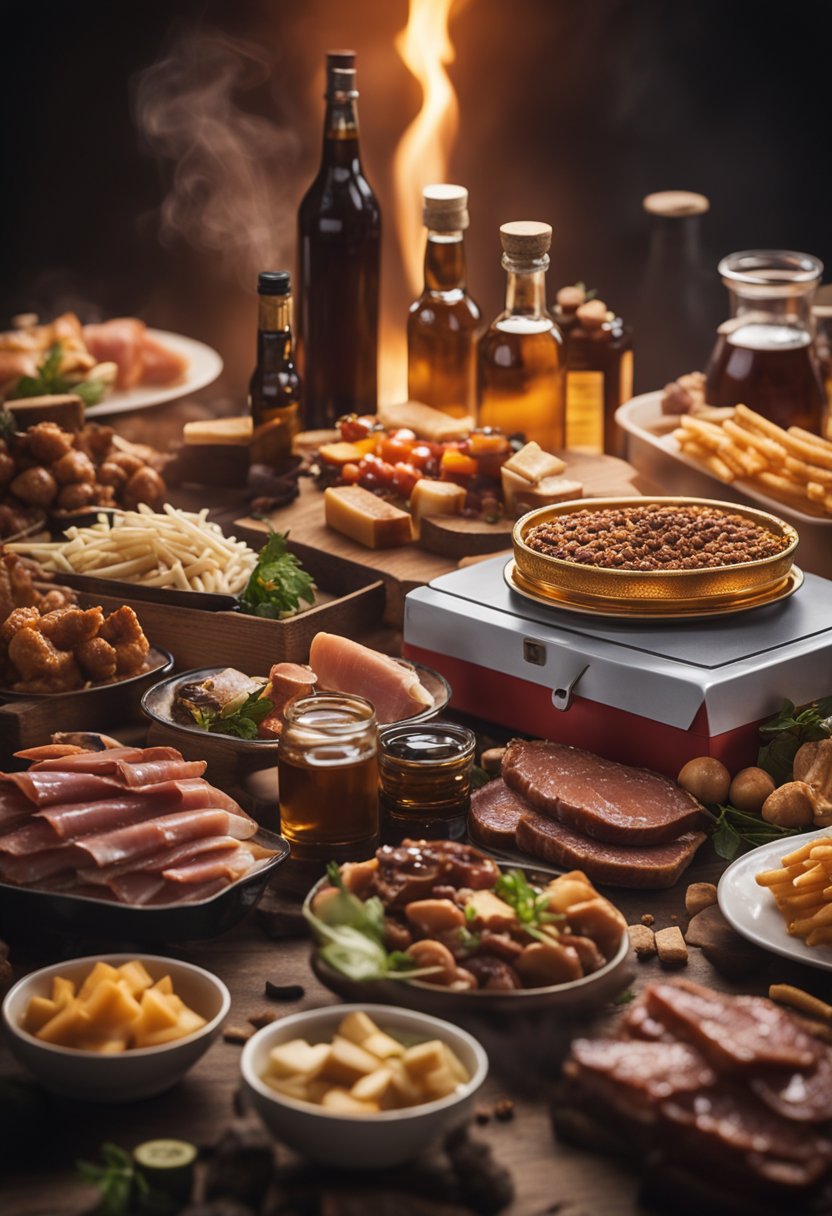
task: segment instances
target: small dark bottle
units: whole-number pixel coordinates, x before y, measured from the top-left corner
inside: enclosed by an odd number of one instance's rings
[[[248,398],[254,429],[251,454],[252,462],[277,467],[291,457],[292,439],[299,429],[299,413],[302,396],[301,380],[295,367],[293,346],[291,280],[287,271],[267,271],[258,275],[258,318],[257,363],[250,381]]]
[[[320,170],[302,201],[299,213],[300,316],[299,336],[306,391],[303,412],[304,429],[330,428],[343,413],[374,413],[377,402],[377,362],[381,234],[381,215],[378,201],[363,171],[360,155],[354,51],[327,53],[326,117]]]
[[[566,350],[566,447],[573,450],[625,456],[625,437],[615,422],[615,414],[619,406],[633,395],[633,347],[631,330],[599,299],[587,299],[583,285],[561,288],[558,294],[555,315],[565,336]]]

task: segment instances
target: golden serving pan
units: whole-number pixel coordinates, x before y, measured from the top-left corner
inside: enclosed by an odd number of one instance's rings
[[[601,606],[614,603],[617,615],[680,611],[686,615],[703,607],[741,610],[751,600],[757,604],[784,587],[791,570],[799,538],[796,529],[778,517],[755,508],[707,499],[663,496],[657,497],[578,499],[531,511],[518,520],[512,535],[516,575],[524,588],[554,602]],[[597,511],[653,504],[665,506],[702,506],[741,516],[789,542],[780,553],[761,559],[733,565],[690,570],[669,570],[641,571],[595,567],[541,554],[525,544],[528,533],[537,525],[579,511]]]

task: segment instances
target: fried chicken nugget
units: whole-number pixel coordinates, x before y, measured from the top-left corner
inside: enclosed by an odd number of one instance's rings
[[[36,627],[40,620],[40,614],[36,606],[16,607],[8,616],[0,628],[0,642],[8,644],[20,629],[28,627]]]
[[[103,610],[99,605],[85,610],[77,607],[66,607],[53,610],[40,618],[39,631],[59,649],[70,650],[96,636],[101,629],[104,619]]]
[[[17,630],[9,643],[9,658],[22,678],[14,686],[17,691],[44,692],[58,692],[81,688],[85,682],[71,650],[60,649],[34,627],[26,626]]]
[[[114,679],[117,673],[118,657],[115,647],[103,638],[98,636],[83,642],[75,648],[74,652],[77,661],[88,677],[96,682],[102,682]]]
[[[108,615],[101,626],[99,636],[112,645],[115,649],[117,657],[117,675],[128,676],[137,672],[143,667],[149,648],[149,643],[134,611],[129,605],[123,605]]]

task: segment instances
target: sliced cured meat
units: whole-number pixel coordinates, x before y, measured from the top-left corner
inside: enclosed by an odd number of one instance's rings
[[[188,884],[193,883],[200,884],[224,877],[232,882],[250,870],[255,863],[250,851],[242,845],[232,852],[224,849],[215,851],[168,868],[163,871],[163,877],[168,881]]]
[[[85,837],[74,846],[100,866],[109,865],[128,859],[145,857],[155,850],[188,840],[210,835],[234,835],[232,821],[233,817],[223,810],[206,809],[198,811],[185,811],[150,820],[111,832]]]
[[[23,856],[36,853],[60,845],[61,841],[49,824],[29,817],[25,822],[14,830],[9,831],[0,836],[0,854],[8,854],[12,856]]]
[[[160,873],[167,868],[190,860],[204,853],[226,849],[230,850],[240,847],[240,842],[232,836],[211,836],[183,842],[139,860],[130,860],[103,867],[88,866],[80,870],[78,877],[82,881],[106,884],[128,873]]]
[[[309,661],[313,672],[317,675],[320,688],[363,696],[375,706],[378,723],[391,723],[418,713],[433,705],[433,697],[422,685],[416,672],[392,658],[344,637],[321,632],[315,635],[311,643]]]
[[[179,755],[176,759],[168,758],[147,761],[129,762],[125,761],[119,762],[118,773],[126,784],[131,787],[138,787],[170,781],[198,778],[205,772],[207,761],[186,761]]]
[[[620,1110],[624,1104],[640,1117],[652,1116],[656,1104],[678,1094],[696,1093],[716,1083],[717,1077],[700,1053],[683,1042],[653,1043],[634,1040],[594,1040],[579,1039],[574,1042],[568,1067],[573,1077],[579,1074],[597,1097],[607,1096]]]
[[[794,1072],[790,1070],[768,1070],[753,1078],[750,1083],[752,1089],[766,1105],[786,1118],[801,1122],[832,1122],[832,1062],[827,1054],[822,1054],[811,1072]]]
[[[145,906],[165,885],[165,880],[160,873],[147,871],[130,871],[114,879],[107,884],[103,884],[96,888],[116,898],[119,902],[139,906]]]
[[[99,362],[115,362],[118,368],[116,384],[119,389],[130,389],[140,382],[143,370],[142,343],[146,328],[144,322],[135,318],[115,318],[99,324],[91,324],[83,326],[83,339],[91,355]]]
[[[539,740],[530,741],[514,740],[508,745],[502,766],[502,775],[507,785],[527,799],[535,808],[583,834],[605,842],[636,846],[666,843],[699,826],[702,821],[702,807],[693,797],[667,778],[645,769],[628,767],[571,746]]]
[[[791,1016],[767,999],[747,996],[731,997],[684,980],[673,983],[653,984],[644,991],[647,1011],[675,1034],[696,1046],[715,1067],[724,1072],[741,1073],[768,1067],[798,1070],[814,1069],[821,1055],[821,1044],[809,1037]]]
[[[640,847],[606,844],[586,836],[530,808],[521,819],[516,831],[516,843],[520,850],[565,869],[580,869],[595,883],[638,889],[661,889],[674,885],[706,838],[703,832],[689,832],[666,844]]]
[[[177,810],[195,810],[207,808],[220,808],[243,818],[244,814],[234,800],[199,778],[181,781],[170,781],[133,790],[125,789],[112,798],[81,805],[54,805],[35,812],[35,818],[48,822],[57,836],[68,839],[105,831]]]
[[[188,367],[188,359],[145,332],[142,336],[140,347],[142,363],[140,383],[152,385],[166,385],[175,383],[183,377]]]
[[[29,767],[29,772],[46,771],[81,772],[100,774],[111,774],[118,771],[119,761],[182,760],[181,754],[175,748],[159,746],[150,748],[128,747],[119,747],[95,752],[78,749],[74,749],[72,753],[43,759]]]
[[[173,882],[165,882],[163,886],[147,903],[151,906],[162,906],[186,902],[191,903],[197,903],[210,898],[228,886],[228,879],[218,879],[194,886]]]
[[[480,843],[487,847],[500,849],[515,848],[517,828],[524,814],[531,809],[528,802],[508,787],[502,779],[495,779],[472,793],[468,824],[470,834]]]
[[[32,802],[40,807],[56,803],[86,802],[107,797],[123,787],[121,782],[93,774],[45,770],[0,774],[0,779],[12,783]]]
[[[17,856],[0,856],[0,880],[18,885],[40,884],[42,880],[67,871],[73,872],[86,858],[85,854],[73,844],[63,844],[57,847],[43,849],[34,853],[27,853]]]
[[[696,1160],[713,1161],[721,1156],[733,1161],[746,1159],[752,1174],[795,1187],[805,1187],[817,1181],[826,1170],[832,1145],[829,1140],[816,1134],[804,1125],[791,1123],[767,1108],[748,1093],[730,1086],[721,1086],[708,1092],[674,1096],[661,1106],[662,1120],[686,1131],[686,1148]]]

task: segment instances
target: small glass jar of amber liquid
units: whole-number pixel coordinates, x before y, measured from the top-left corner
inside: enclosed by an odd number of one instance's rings
[[[384,834],[394,839],[407,836],[416,837],[457,839],[464,835],[470,802],[470,779],[475,747],[475,735],[467,727],[443,721],[432,721],[419,724],[401,724],[384,729],[381,735],[379,749],[379,769]]]
[[[278,761],[281,830],[290,845],[293,858],[320,861],[361,859],[370,856],[378,845],[378,781],[376,712],[370,702],[350,694],[328,693],[297,698],[285,708],[285,724],[279,740]]]

